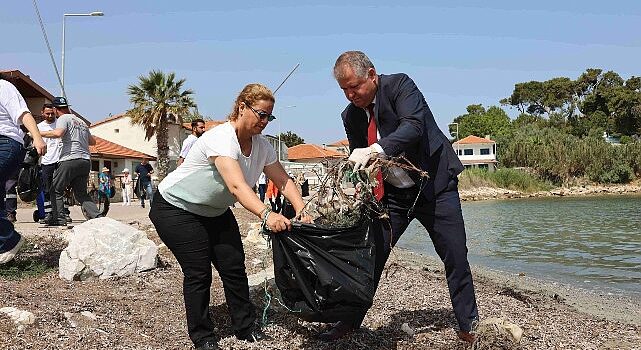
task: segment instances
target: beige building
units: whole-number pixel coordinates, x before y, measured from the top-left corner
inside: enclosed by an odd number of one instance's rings
[[[125,114],[117,114],[92,124],[90,127],[92,134],[108,141],[116,143],[129,149],[137,151],[156,158],[158,154],[157,151],[157,139],[155,134],[148,140],[145,139],[145,131],[143,127],[139,125],[132,125],[130,117]],[[179,156],[182,143],[189,133],[179,124],[174,122],[168,125],[168,139],[170,166],[170,171],[176,168],[176,162]],[[155,166],[152,161],[152,166]]]

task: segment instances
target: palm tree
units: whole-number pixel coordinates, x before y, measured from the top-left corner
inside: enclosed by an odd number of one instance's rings
[[[133,84],[128,86],[128,95],[134,107],[126,112],[131,119],[131,125],[141,125],[145,130],[145,139],[148,140],[157,133],[157,175],[161,181],[166,175],[169,167],[168,124],[172,121],[172,115],[178,123],[182,123],[182,116],[188,114],[191,107],[195,107],[195,103],[192,97],[193,91],[189,89],[182,90],[185,79],[176,80],[174,72],[165,75],[161,70],[152,70],[148,76],[139,76],[139,81],[137,85]]]

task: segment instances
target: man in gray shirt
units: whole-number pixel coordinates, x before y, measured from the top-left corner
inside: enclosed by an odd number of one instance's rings
[[[81,205],[83,211],[89,219],[98,217],[100,213],[96,205],[87,193],[87,185],[89,173],[91,169],[89,145],[95,145],[95,139],[90,133],[88,126],[85,122],[70,112],[66,97],[55,97],[52,103],[53,109],[58,117],[56,129],[42,133],[42,137],[55,138],[61,138],[62,146],[58,166],[54,173],[52,187],[56,197],[52,202],[52,219],[45,224],[49,226],[66,226],[67,224],[63,211],[65,189],[71,185],[75,198]]]

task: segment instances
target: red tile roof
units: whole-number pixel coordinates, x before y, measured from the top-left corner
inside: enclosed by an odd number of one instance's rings
[[[472,135],[470,135],[456,142],[453,143],[456,144],[480,144],[495,143],[495,141],[488,139],[479,137]]]
[[[90,147],[91,156],[101,158],[113,158],[117,159],[128,158],[145,158],[149,160],[156,160],[156,158],[150,155],[137,151],[128,148],[120,145],[101,138],[94,135],[94,137],[96,140],[96,145]]]
[[[205,130],[207,131],[214,127],[224,123],[226,122],[226,120],[220,121],[207,120],[206,122],[205,120]],[[191,123],[189,122],[182,124],[183,128],[187,129],[187,130],[191,131]]]
[[[89,127],[92,127],[106,123],[114,120],[119,119],[127,115],[123,113],[124,114],[118,114],[110,116],[103,120],[94,123]]]
[[[328,144],[328,146],[337,147],[342,146],[349,147],[349,143],[348,139],[344,139],[337,141],[331,144]]]
[[[312,144],[302,144],[288,148],[288,159],[291,160],[312,159],[333,158],[341,158],[346,156],[341,153],[331,150],[327,149],[323,149],[322,147]]]

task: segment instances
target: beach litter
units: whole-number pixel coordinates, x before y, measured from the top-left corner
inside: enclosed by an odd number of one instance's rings
[[[517,325],[508,321],[504,318],[498,318],[494,317],[482,320],[477,326],[474,331],[476,338],[472,346],[472,350],[495,349],[513,349],[520,341],[523,335],[523,330]]]

